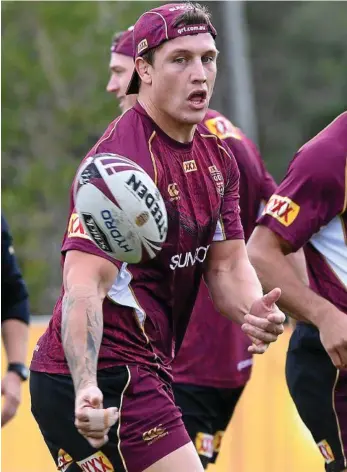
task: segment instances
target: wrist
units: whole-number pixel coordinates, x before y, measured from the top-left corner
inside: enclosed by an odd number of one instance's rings
[[[19,377],[21,381],[25,381],[28,379],[29,375],[29,370],[25,365],[24,363],[14,362],[10,362],[8,365],[7,372],[11,372]]]
[[[98,387],[97,379],[89,379],[91,380],[86,380],[74,383],[75,387],[75,390],[76,394],[79,392],[86,390],[93,387]]]

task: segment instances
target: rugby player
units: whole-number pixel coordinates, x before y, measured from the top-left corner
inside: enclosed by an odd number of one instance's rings
[[[266,290],[278,285],[282,288],[281,307],[298,320],[291,338],[286,363],[286,375],[288,387],[301,417],[310,431],[325,460],[327,472],[347,471],[347,271],[347,112],[344,112],[299,150],[295,155],[281,184],[266,206],[262,217],[249,242],[249,255]],[[304,246],[310,283],[309,288],[297,278],[285,256]]]
[[[70,218],[62,245],[63,287],[47,331],[39,340],[33,356],[30,382],[33,414],[58,467],[69,472],[101,467],[105,470],[136,472],[145,471],[151,472],[202,471],[202,465],[182,421],[180,411],[175,404],[171,384],[171,366],[175,351],[181,344],[198,291],[203,272],[217,309],[246,328],[252,341],[249,352],[262,354],[283,330],[284,315],[275,304],[281,292],[276,288],[263,297],[261,286],[247,255],[239,213],[238,181],[239,174],[235,160],[223,142],[198,125],[205,117],[215,81],[217,52],[214,40],[216,32],[206,11],[201,7],[186,3],[165,5],[142,14],[134,26],[135,68],[127,94],[138,94],[138,103],[112,123],[89,154],[114,153],[127,157],[136,162],[153,178],[165,200],[169,221],[169,229],[166,243],[157,258],[145,264],[130,265],[120,264],[102,251],[86,236],[76,214],[72,191],[70,201]],[[192,166],[197,168],[194,172],[186,172]]]
[[[245,386],[250,377],[252,364],[252,355],[247,351],[251,340],[242,332],[241,326],[217,314],[210,297],[206,284],[202,282],[190,323],[180,350],[173,363],[173,386],[175,401],[182,411],[184,424],[197,450],[204,467],[215,462],[220,449],[223,435]],[[202,123],[209,131],[225,141],[235,158],[240,172],[240,213],[246,241],[254,229],[255,223],[268,198],[273,194],[276,187],[275,182],[266,170],[255,145],[245,135],[220,113],[209,109]],[[137,95],[126,95],[126,90],[133,71],[133,54],[132,27],[123,32],[115,34],[112,43],[109,67],[110,77],[106,90],[116,96],[123,113],[136,102]]]

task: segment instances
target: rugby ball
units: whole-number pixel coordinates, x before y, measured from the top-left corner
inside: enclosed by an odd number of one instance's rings
[[[160,251],[166,239],[168,224],[166,208],[162,196],[150,176],[138,165],[129,159],[118,155],[105,153],[89,157],[83,162],[78,171],[75,180],[74,189],[75,207],[85,231],[93,242],[103,251],[116,260],[128,263],[142,263],[154,258]]]

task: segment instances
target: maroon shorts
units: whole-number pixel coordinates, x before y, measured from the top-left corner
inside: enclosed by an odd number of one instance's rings
[[[140,472],[190,441],[189,436],[183,424],[180,411],[175,405],[171,386],[152,371],[138,366],[119,366],[98,371],[98,384],[104,396],[104,407],[117,406],[120,411],[119,422],[110,429],[108,443],[98,450],[94,449],[78,432],[74,424],[74,391],[71,376],[32,372],[30,378],[30,385],[32,412],[39,426],[46,443],[60,471],[76,472],[81,470],[90,471]]]

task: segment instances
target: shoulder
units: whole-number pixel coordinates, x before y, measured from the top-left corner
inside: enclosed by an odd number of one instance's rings
[[[151,156],[151,142],[152,138],[155,133],[152,125],[149,119],[145,116],[139,113],[133,108],[125,112],[119,117],[112,121],[100,139],[93,147],[87,155],[87,157],[102,153],[107,153],[116,154],[120,156],[125,157],[137,163],[146,170],[149,174],[153,174],[153,168]]]
[[[346,164],[347,160],[347,147],[344,147],[340,142],[330,139],[328,135],[319,135],[301,147],[294,157],[289,166],[287,175],[292,175],[303,177],[310,179],[316,183],[333,184],[340,180],[343,187],[344,185]]]
[[[223,115],[215,110],[209,109],[204,119],[203,124],[209,131],[211,133],[222,139],[232,138],[240,140],[244,139],[244,135],[241,130],[231,123],[232,122]]]

